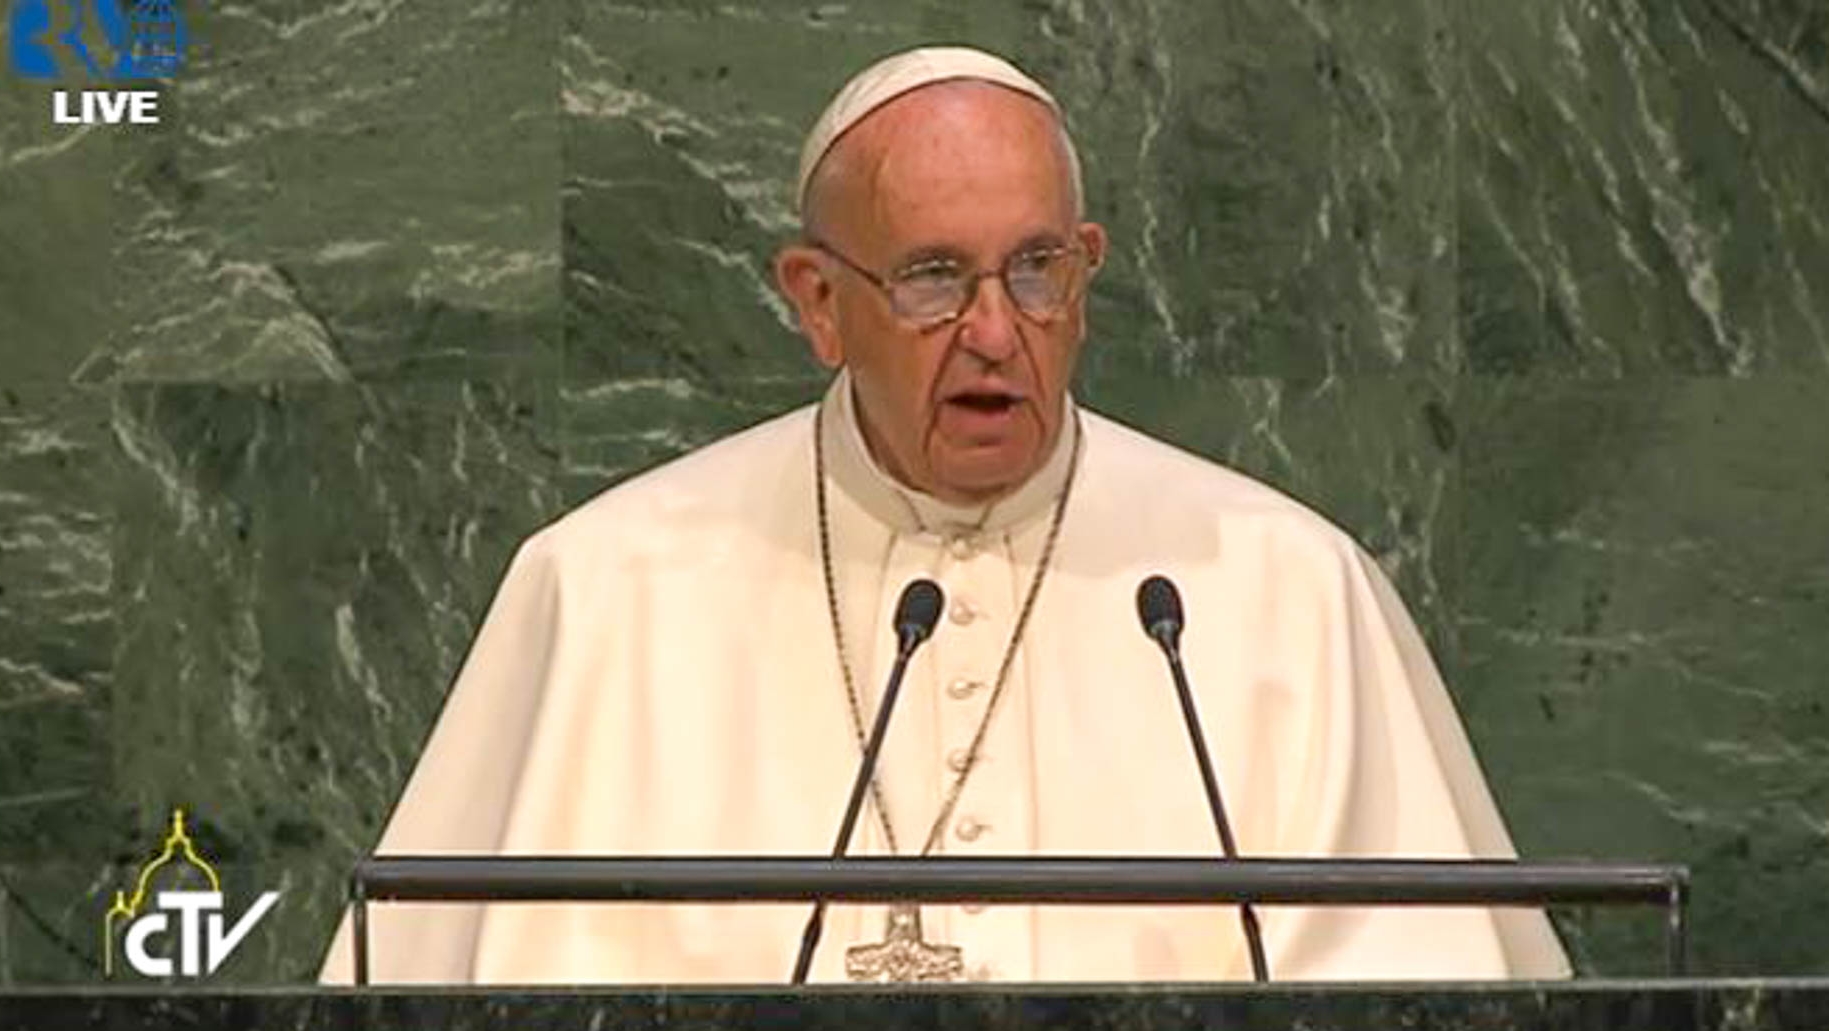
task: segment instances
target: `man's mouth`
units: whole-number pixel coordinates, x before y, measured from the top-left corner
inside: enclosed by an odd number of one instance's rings
[[[1011,392],[996,390],[969,390],[954,394],[946,398],[947,403],[965,408],[976,413],[992,415],[1005,413],[1023,401],[1021,396]]]

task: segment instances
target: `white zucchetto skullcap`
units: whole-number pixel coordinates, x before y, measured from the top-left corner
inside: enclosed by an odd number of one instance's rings
[[[1061,108],[1045,88],[1004,59],[970,47],[926,47],[906,51],[880,60],[851,78],[823,111],[806,140],[801,153],[796,194],[796,208],[804,212],[809,183],[821,160],[844,133],[877,108],[908,91],[939,82],[964,79],[989,82],[1022,92],[1043,102],[1060,118]]]

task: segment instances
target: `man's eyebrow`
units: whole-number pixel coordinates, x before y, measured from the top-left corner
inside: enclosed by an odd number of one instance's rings
[[[949,263],[961,266],[972,265],[971,259],[961,248],[945,244],[933,244],[918,247],[906,254],[891,267],[896,271],[932,263]],[[1009,253],[1020,254],[1032,251],[1067,246],[1066,238],[1055,230],[1042,230],[1024,237]]]
[[[902,256],[892,267],[896,272],[920,265],[948,263],[962,266],[969,264],[969,260],[962,250],[953,246],[941,244],[919,246]]]
[[[1051,230],[1047,230],[1031,234],[1022,240],[1012,252],[1017,254],[1036,250],[1063,247],[1067,245],[1067,239],[1059,233]]]

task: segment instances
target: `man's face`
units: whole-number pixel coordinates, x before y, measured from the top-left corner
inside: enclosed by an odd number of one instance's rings
[[[783,252],[776,271],[801,310],[802,325],[821,361],[850,369],[866,440],[878,462],[903,483],[954,503],[985,502],[1016,488],[1040,467],[1059,437],[1067,388],[1084,334],[1083,288],[1055,317],[1039,320],[1020,311],[997,276],[981,278],[970,303],[956,320],[928,327],[898,315],[883,291],[827,253],[797,246]],[[995,272],[1009,257],[1047,247],[1078,246],[1088,271],[1102,260],[1106,240],[1100,226],[1077,221],[1066,154],[1051,112],[1032,98],[987,83],[961,82],[930,85],[899,97],[868,116],[841,139],[821,170],[816,231],[836,250],[883,278],[935,261],[952,263],[968,272]]]

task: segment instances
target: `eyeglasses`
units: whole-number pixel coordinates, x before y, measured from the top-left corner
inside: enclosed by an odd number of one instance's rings
[[[884,292],[895,314],[925,329],[956,320],[973,304],[981,280],[996,276],[1017,308],[1036,322],[1048,322],[1062,315],[1082,287],[1090,264],[1086,250],[1077,244],[1054,244],[1015,251],[995,270],[972,271],[950,257],[921,258],[883,277],[871,271],[821,239],[809,237],[807,243],[825,252]]]

